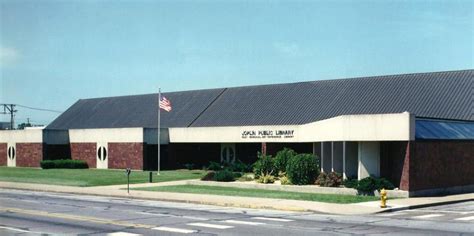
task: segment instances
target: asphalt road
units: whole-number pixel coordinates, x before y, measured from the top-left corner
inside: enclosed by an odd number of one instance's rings
[[[474,202],[470,202],[413,210],[362,216],[345,216],[311,213],[307,213],[231,208],[191,204],[154,201],[135,200],[101,197],[8,190],[0,189],[0,235],[78,234],[105,235],[175,235],[189,234],[202,235],[342,235],[350,234],[391,235],[474,235]]]

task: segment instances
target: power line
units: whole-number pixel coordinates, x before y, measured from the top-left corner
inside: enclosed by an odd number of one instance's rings
[[[47,109],[41,108],[37,108],[23,105],[17,104],[0,104],[0,107],[3,106],[3,112],[0,112],[0,114],[9,114],[10,116],[10,129],[14,130],[14,121],[15,113],[19,111],[14,108],[16,107],[20,107],[33,110],[41,111],[58,113],[62,113],[62,111]]]
[[[25,108],[34,110],[43,111],[49,112],[62,113],[63,111],[54,110],[41,108],[36,108],[22,105],[18,104],[16,104],[16,106]]]
[[[10,129],[13,130],[14,128],[14,115],[17,110],[15,110],[15,104],[0,104],[1,105],[3,105],[4,111],[0,114],[9,114],[10,116]]]

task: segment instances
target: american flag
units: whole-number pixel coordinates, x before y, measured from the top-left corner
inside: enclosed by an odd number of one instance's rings
[[[168,112],[170,112],[172,109],[171,103],[166,97],[162,96],[161,97],[159,104],[159,108],[160,108]]]

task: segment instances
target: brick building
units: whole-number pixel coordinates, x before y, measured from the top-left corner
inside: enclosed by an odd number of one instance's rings
[[[474,117],[473,112],[474,70],[409,74],[256,86],[174,92],[164,94],[172,103],[173,111],[161,113],[161,138],[157,139],[157,94],[87,99],[79,100],[43,130],[0,131],[0,165],[21,166],[38,166],[39,160],[65,158],[86,160],[91,168],[128,168],[150,170],[157,169],[157,146],[160,142],[163,168],[182,168],[185,163],[193,163],[197,167],[206,165],[211,161],[234,160],[238,159],[250,163],[255,161],[259,151],[273,155],[284,147],[289,147],[299,152],[315,153],[320,160],[322,171],[343,173],[344,177],[356,177],[360,179],[370,175],[385,177],[412,195],[427,194],[436,191],[474,191]]]

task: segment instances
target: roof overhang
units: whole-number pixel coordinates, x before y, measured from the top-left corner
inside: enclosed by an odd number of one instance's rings
[[[346,115],[301,125],[256,126],[203,127],[170,128],[169,133],[170,143],[245,143],[268,142],[291,142],[295,143],[302,142],[346,141],[403,141],[414,140],[415,132],[414,133],[415,116],[407,112],[402,113],[388,114]]]

